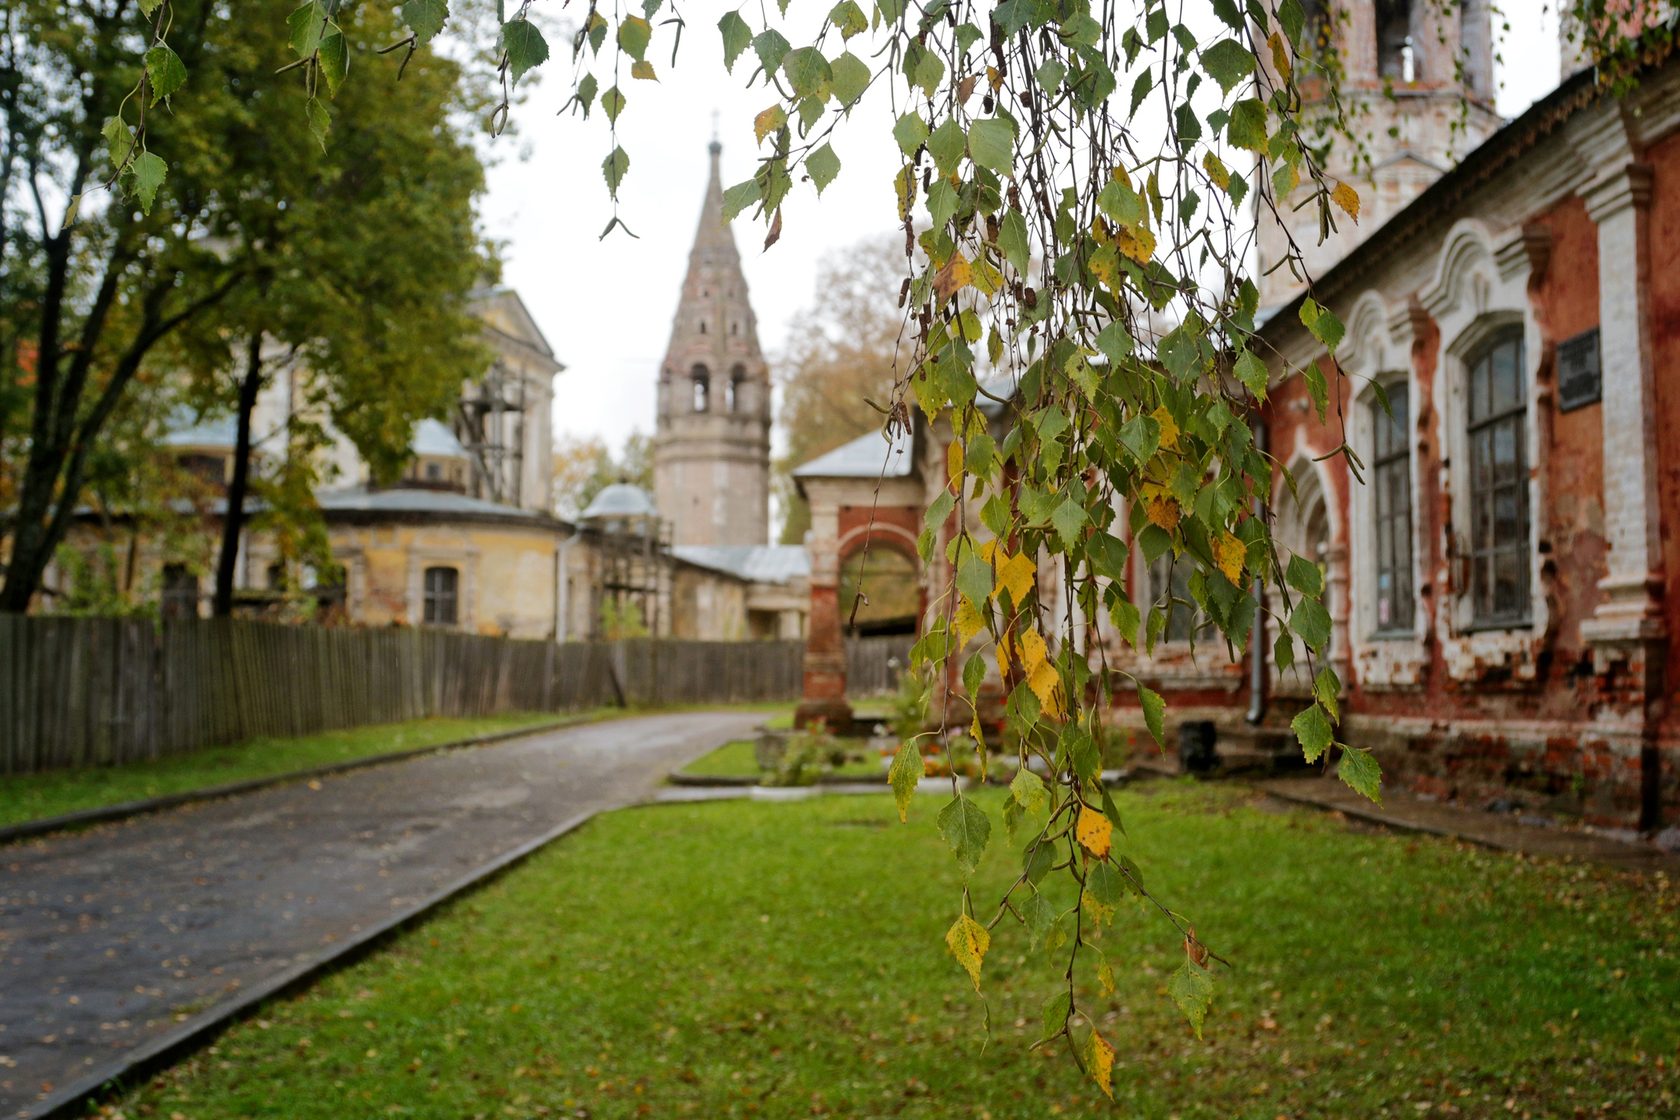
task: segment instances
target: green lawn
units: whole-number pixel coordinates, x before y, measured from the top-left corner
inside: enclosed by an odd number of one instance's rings
[[[1141,1117],[1675,1117],[1680,901],[1670,882],[1523,860],[1425,839],[1350,833],[1328,816],[1255,807],[1238,790],[1163,784],[1118,798],[1145,879],[1237,967],[1222,974],[1203,1042],[1197,1042],[1164,992],[1183,953],[1158,916],[1125,906],[1105,938],[1119,988],[1093,1002],[1102,1032],[1119,1047],[1111,1106],[1061,1052],[1030,1054],[1041,1003],[1060,969],[1036,958],[1019,932],[1000,929],[985,964],[991,1038],[983,1047],[987,1012],[941,942],[957,908],[958,874],[932,823],[941,798],[919,797],[909,827],[899,827],[887,796],[665,806],[608,814],[369,958],[229,1031],[217,1044],[117,1104],[115,1114],[190,1118],[799,1116],[942,1118]],[[998,828],[976,881],[977,898],[990,897],[1013,863]],[[990,790],[977,795],[995,815],[1002,800]]]
[[[0,826],[79,810],[170,794],[421,747],[531,725],[554,722],[561,717],[550,714],[511,714],[474,719],[432,719],[364,727],[299,738],[259,738],[176,757],[130,765],[0,777]]]

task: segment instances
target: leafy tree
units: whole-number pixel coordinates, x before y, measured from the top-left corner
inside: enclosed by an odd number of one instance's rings
[[[619,482],[628,482],[651,492],[653,485],[652,442],[645,433],[634,431],[627,436],[620,454],[615,457],[601,437],[563,437],[557,441],[554,453],[554,491],[557,511],[563,516],[575,518],[583,512],[606,486]]]
[[[780,422],[787,439],[786,453],[777,466],[785,513],[781,537],[783,543],[800,544],[810,523],[809,509],[792,486],[788,471],[882,425],[909,347],[899,345],[905,340],[903,319],[895,304],[906,269],[901,239],[886,238],[865,241],[827,256],[817,264],[814,302],[794,319],[780,364],[782,384]]]
[[[142,369],[165,358],[198,376],[200,399],[248,408],[268,371],[258,360],[264,337],[292,347],[312,374],[312,399],[385,475],[400,464],[414,419],[440,412],[465,375],[483,365],[464,295],[484,269],[470,209],[483,173],[460,127],[479,107],[463,68],[418,49],[401,83],[359,82],[344,90],[330,147],[325,147],[324,98],[337,91],[350,58],[389,41],[397,24],[375,4],[357,11],[363,41],[335,40],[342,64],[307,91],[273,72],[295,35],[283,6],[113,0],[71,6],[28,0],[0,16],[0,221],[6,283],[0,297],[1,437],[21,460],[0,610],[26,610],[79,502],[103,433]],[[230,495],[237,510],[245,494],[250,425],[242,422],[240,463]],[[225,611],[231,592],[230,549],[224,547],[216,604]],[[94,190],[109,180],[122,185],[116,194]]]

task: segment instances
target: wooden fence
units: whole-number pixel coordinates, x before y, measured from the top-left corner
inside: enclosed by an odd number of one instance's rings
[[[796,699],[801,692],[803,641],[717,642],[642,639],[611,643],[557,643],[487,637],[434,629],[332,629],[236,620],[147,621],[0,615],[0,773],[23,773],[64,767],[114,764],[177,755],[252,737],[301,735],[358,725],[436,716],[475,716],[515,711],[556,712],[626,704],[713,703]],[[884,639],[862,639],[849,650],[860,693],[881,688],[891,655]]]

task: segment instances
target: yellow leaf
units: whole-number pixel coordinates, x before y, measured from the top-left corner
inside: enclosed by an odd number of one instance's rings
[[[1212,541],[1212,553],[1215,564],[1231,583],[1240,584],[1246,559],[1246,547],[1240,538],[1227,530]]]
[[[1113,289],[1118,286],[1119,276],[1119,256],[1116,247],[1112,245],[1105,245],[1092,255],[1089,262],[1089,268],[1094,278],[1107,288]],[[1123,229],[1120,236],[1127,236]]]
[[[895,187],[898,205],[898,214],[900,221],[906,220],[910,215],[917,193],[917,182],[914,164],[907,164],[895,178]]]
[[[1093,1031],[1087,1052],[1087,1067],[1093,1079],[1099,1087],[1109,1098],[1113,1100],[1112,1071],[1115,1053],[1114,1048]]]
[[[1003,82],[1003,74],[996,68],[988,65],[986,73],[989,85],[994,93],[999,90]]]
[[[1100,245],[1108,244],[1113,240],[1109,225],[1103,217],[1099,216],[1093,220],[1090,231],[1093,239]]]
[[[754,117],[754,131],[757,142],[762,143],[765,137],[785,125],[787,117],[784,109],[778,104],[765,109]]]
[[[1338,181],[1330,194],[1331,200],[1351,218],[1357,225],[1360,211],[1360,198],[1358,192],[1345,182]]]
[[[986,743],[977,708],[971,723],[970,733],[980,748],[980,756],[984,760]]]
[[[957,484],[963,475],[965,458],[963,446],[960,441],[953,440],[948,448],[947,457],[948,481]]]
[[[1203,156],[1203,166],[1212,180],[1223,190],[1228,190],[1230,183],[1230,175],[1229,171],[1217,155],[1210,151]]]
[[[1159,444],[1162,448],[1171,449],[1177,449],[1179,429],[1171,414],[1164,406],[1159,406],[1149,415],[1158,422],[1160,430]]]
[[[1115,246],[1123,254],[1140,264],[1149,264],[1156,246],[1155,236],[1148,228],[1141,225],[1137,227],[1121,227],[1116,231]]]
[[[977,634],[986,628],[987,622],[985,617],[967,596],[959,596],[959,603],[951,623],[956,630],[958,639],[957,650],[962,649]]]
[[[1007,590],[1014,605],[1018,608],[1024,604],[1028,595],[1035,586],[1036,564],[1022,552],[1008,558],[997,570],[997,586],[994,590],[994,598],[998,590]]]
[[[995,648],[995,654],[1001,676],[1006,678],[1010,675],[1011,663],[1013,659],[1011,637],[1007,632],[998,639]]]
[[[1036,631],[1030,630],[1022,634],[1020,640],[1023,670],[1027,676],[1027,684],[1038,698],[1044,714],[1052,718],[1061,718],[1064,709],[1061,701],[1060,676],[1050,659],[1045,641]]]
[[[980,977],[983,960],[989,947],[990,935],[985,928],[965,913],[960,915],[947,932],[945,940],[953,956],[968,974],[977,992],[980,990]]]
[[[633,63],[631,72],[632,78],[646,80],[657,80],[653,64],[645,59]]]
[[[1275,68],[1279,76],[1286,82],[1290,79],[1292,72],[1292,65],[1289,49],[1280,31],[1273,31],[1268,38],[1268,43],[1271,49]]]
[[[1169,532],[1175,530],[1180,518],[1180,508],[1177,500],[1165,492],[1164,488],[1154,484],[1150,484],[1140,488],[1147,498],[1146,515],[1150,522]]]
[[[1092,856],[1098,859],[1106,858],[1111,848],[1112,826],[1106,815],[1082,803],[1076,826],[1076,840]]]
[[[936,275],[934,281],[935,292],[941,302],[949,300],[962,288],[970,283],[971,272],[969,263],[960,253],[956,253]]]
[[[1115,978],[1112,965],[1105,958],[1099,961],[1097,968],[1097,978],[1103,994],[1112,995],[1116,988]]]

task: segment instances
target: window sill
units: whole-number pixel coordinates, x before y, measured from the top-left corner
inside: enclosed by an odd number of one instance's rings
[[[1417,641],[1418,635],[1414,630],[1379,630],[1368,635],[1366,642],[1372,642]]]

